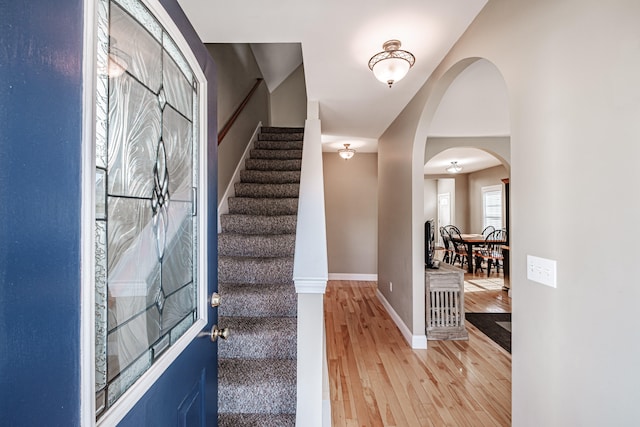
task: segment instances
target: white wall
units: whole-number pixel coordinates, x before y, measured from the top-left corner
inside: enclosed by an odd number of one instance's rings
[[[415,335],[424,330],[424,300],[419,231],[423,214],[423,171],[425,148],[430,122],[447,87],[462,70],[481,57],[493,62],[504,77],[509,97],[511,137],[511,224],[513,316],[513,354],[512,417],[514,426],[591,426],[640,424],[640,394],[638,386],[640,352],[635,311],[640,294],[633,251],[605,251],[590,230],[615,211],[617,228],[631,232],[610,234],[607,244],[615,247],[634,248],[640,208],[640,192],[635,168],[619,169],[621,159],[640,159],[640,86],[636,78],[640,73],[640,3],[636,0],[589,1],[579,0],[491,0],[420,91],[379,140],[379,236],[379,276],[394,280],[394,292],[384,296]],[[529,254],[557,260],[558,282],[556,290],[526,279],[526,258]],[[616,176],[614,189],[601,176]]]

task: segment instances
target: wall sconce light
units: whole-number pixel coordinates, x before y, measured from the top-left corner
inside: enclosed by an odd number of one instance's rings
[[[462,171],[462,167],[459,165],[458,165],[457,161],[452,161],[450,166],[446,168],[446,171],[449,173],[458,173]]]
[[[409,70],[415,64],[415,56],[411,53],[404,50],[400,50],[401,44],[400,40],[388,40],[383,45],[383,51],[376,54],[370,59],[368,65],[378,80],[389,85],[389,89],[396,82],[405,77]]]
[[[350,144],[344,144],[345,149],[339,149],[338,152],[339,156],[344,159],[347,160],[351,159],[355,154],[356,150],[352,149],[349,148]]]

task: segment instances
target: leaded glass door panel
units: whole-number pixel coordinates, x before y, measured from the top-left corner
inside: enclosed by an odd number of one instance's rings
[[[162,391],[186,419],[204,420],[206,369],[215,369],[214,346],[195,337],[207,324],[205,246],[204,230],[206,218],[205,163],[203,104],[199,90],[206,82],[193,55],[185,49],[186,44],[157,3],[137,0],[98,0],[98,18],[95,171],[95,414],[98,423],[110,424],[119,421],[152,384],[162,375],[180,377]],[[192,358],[202,365],[202,372],[182,388],[194,396],[189,400],[180,392],[171,390],[195,367],[179,368],[180,360]],[[179,403],[192,402],[183,408]],[[197,357],[185,353],[200,353]]]

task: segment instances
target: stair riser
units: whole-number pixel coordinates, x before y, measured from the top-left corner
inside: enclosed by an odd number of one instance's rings
[[[282,284],[291,282],[293,275],[293,258],[271,258],[267,259],[255,258],[247,258],[225,257],[219,257],[218,268],[218,274],[219,282],[238,283],[248,283],[252,284],[267,283]]]
[[[296,401],[296,360],[254,360],[248,359],[244,360],[219,358],[218,363],[218,409],[220,413],[236,412],[241,413],[295,413]]]
[[[261,127],[261,133],[296,133],[303,134],[304,132],[304,128],[302,127],[272,127],[264,126],[266,127]]]
[[[297,318],[249,318],[227,317],[220,316],[218,323],[232,332],[226,340],[218,346],[218,357],[223,358],[260,359],[295,359],[297,350],[296,332],[297,328]]]
[[[223,214],[221,217],[221,232],[255,234],[282,234],[295,233],[297,224],[297,215],[259,216],[236,214]]]
[[[296,387],[292,386],[287,390],[281,393],[275,393],[268,391],[273,389],[273,384],[263,384],[265,385],[250,387],[231,387],[219,386],[218,391],[218,408],[219,412],[243,413],[295,413],[296,401]]]
[[[254,141],[254,149],[273,150],[302,150],[303,145],[303,141]]]
[[[296,198],[279,199],[257,198],[228,198],[229,213],[234,214],[261,215],[267,216],[282,215],[295,215],[297,212],[298,199]]]
[[[224,303],[220,305],[218,312],[219,316],[256,317],[295,317],[297,314],[297,296],[293,283],[277,284],[262,284],[258,285],[248,284],[239,284],[219,283],[219,288],[218,292],[223,295]]]
[[[300,171],[268,171],[246,170],[242,170],[240,173],[240,178],[242,183],[278,184],[291,183],[300,183]]]
[[[250,158],[245,160],[245,168],[248,170],[275,171],[300,171],[301,167],[301,160],[281,160],[259,159],[252,159]]]
[[[250,150],[250,158],[255,159],[302,159],[302,150],[266,149],[268,150],[258,149]]]
[[[296,422],[296,418],[295,414],[241,414],[219,413],[218,416],[218,427],[295,427]]]
[[[295,235],[272,235],[268,236],[250,235],[226,234],[219,234],[218,241],[218,256],[225,256],[265,257],[293,257],[295,250]]]
[[[304,137],[304,133],[261,133],[258,137],[259,140],[264,141],[301,141]]]
[[[236,183],[234,187],[236,197],[263,198],[297,198],[299,194],[299,184],[267,184],[245,183]]]

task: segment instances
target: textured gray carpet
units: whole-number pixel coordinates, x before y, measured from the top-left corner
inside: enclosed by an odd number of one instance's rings
[[[242,427],[246,426],[279,427],[294,426],[296,405],[297,299],[293,282],[293,269],[303,131],[298,128],[262,128],[259,138],[245,163],[245,170],[240,173],[241,182],[235,185],[235,197],[229,198],[229,213],[221,217],[221,233],[218,240],[218,267],[219,291],[222,297],[218,324],[231,330],[229,338],[219,343],[218,389],[219,427]]]

